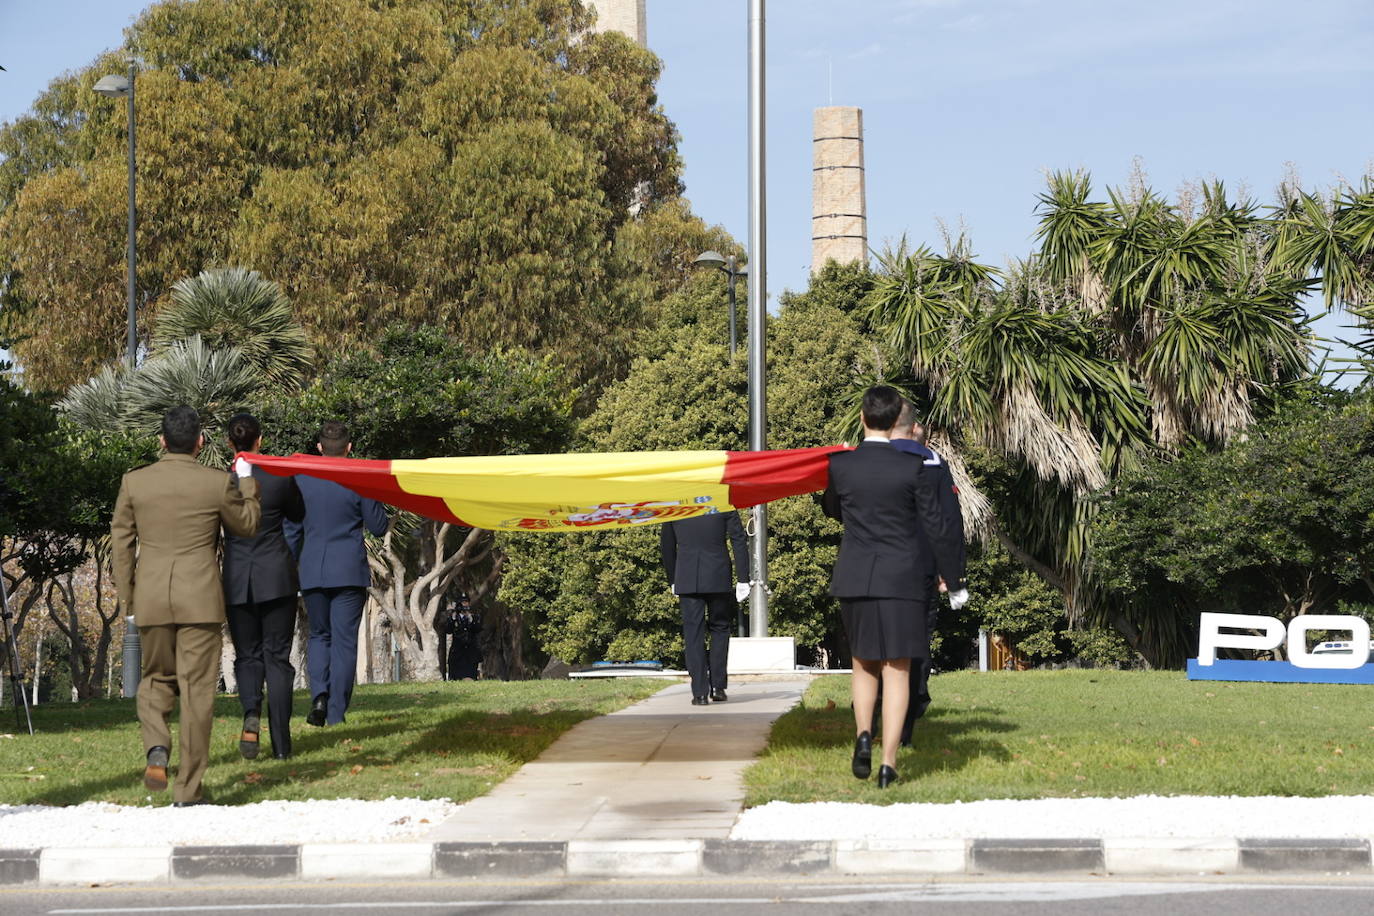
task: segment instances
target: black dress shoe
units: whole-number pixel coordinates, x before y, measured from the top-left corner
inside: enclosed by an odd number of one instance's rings
[[[696,696],[691,701],[692,705],[699,706],[705,706],[709,705],[709,699],[704,696]]]
[[[173,807],[178,808],[201,806],[211,804],[205,798],[192,801],[177,801],[173,803]]]
[[[881,765],[878,772],[878,777],[877,781],[879,788],[885,788],[898,781],[898,775],[895,768],[885,765]]]
[[[711,692],[710,699],[715,702],[725,702],[727,698],[726,692],[722,689],[716,689]]]
[[[872,740],[869,732],[864,730],[856,739],[852,762],[852,772],[855,777],[861,779],[867,779],[871,773]]]
[[[258,755],[259,750],[260,722],[260,713],[256,711],[250,711],[245,714],[239,744],[241,756],[245,759],[255,759]]]
[[[318,727],[324,726],[326,722],[328,697],[328,693],[322,693],[314,698],[311,709],[306,718],[307,724]]]
[[[283,760],[290,759],[292,755],[290,752],[274,752],[273,755],[274,759]]]

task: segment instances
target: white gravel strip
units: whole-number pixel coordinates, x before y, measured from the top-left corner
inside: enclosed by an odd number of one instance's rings
[[[871,805],[832,803],[797,804],[774,802],[742,812],[730,836],[732,840],[892,840],[1030,837],[1035,838],[1157,838],[1250,837],[1313,838],[1374,837],[1374,796],[1306,798],[1284,797],[1143,797],[985,801],[964,803]],[[446,800],[390,799],[385,800],[271,801],[240,806],[132,807],[93,802],[71,807],[0,806],[0,848],[95,847],[389,842],[420,840],[461,807]]]
[[[95,847],[121,847],[165,845],[217,845],[384,842],[420,838],[460,807],[449,801],[389,798],[383,801],[339,800],[315,801],[269,801],[239,806],[208,805],[177,809],[169,806],[131,807],[94,802],[68,807],[28,805],[0,806],[0,848]]]
[[[799,804],[774,802],[744,811],[731,833],[731,839],[752,840],[930,839],[939,838],[1184,838],[1231,837],[1313,838],[1374,837],[1374,796],[1290,797],[1178,797],[1140,796],[1128,798],[993,800],[946,804],[895,804],[888,806],[836,803]]]

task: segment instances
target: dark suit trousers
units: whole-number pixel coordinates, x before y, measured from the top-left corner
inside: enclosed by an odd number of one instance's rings
[[[693,697],[707,697],[712,690],[724,690],[727,684],[726,674],[729,642],[736,604],[733,593],[679,595],[683,626],[685,660],[690,677]],[[705,638],[709,630],[710,635],[709,664]]]
[[[307,666],[312,698],[322,693],[328,693],[326,724],[344,723],[355,680],[359,628],[366,596],[365,587],[345,587],[305,589],[302,593],[309,624],[309,637],[307,651]]]
[[[266,682],[270,736],[274,753],[291,753],[289,728],[295,670],[289,661],[296,617],[296,596],[289,595],[267,601],[228,605],[227,611],[228,628],[235,650],[234,666],[241,704],[245,712],[262,709],[263,687]]]

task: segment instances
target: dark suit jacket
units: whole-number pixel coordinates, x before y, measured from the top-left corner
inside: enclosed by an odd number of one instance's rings
[[[829,485],[821,503],[826,514],[843,522],[845,528],[831,581],[830,595],[841,598],[888,598],[921,599],[927,597],[926,584],[932,565],[952,591],[965,587],[961,542],[941,509],[933,475],[918,461],[885,442],[865,441],[852,451],[833,454],[829,459]]]
[[[368,587],[371,581],[363,535],[363,525],[376,536],[385,533],[388,521],[384,507],[374,500],[362,497],[337,483],[301,475],[295,478],[304,503],[305,513],[301,524],[285,523],[283,527],[289,547],[299,560],[299,581],[301,589],[344,587]]]
[[[660,526],[660,545],[663,565],[670,585],[675,585],[679,594],[708,594],[732,592],[736,581],[749,581],[748,542],[737,512],[732,511],[697,516]],[[726,543],[727,537],[733,546],[736,575],[732,578]]]
[[[962,512],[958,496],[958,489],[954,482],[949,466],[938,453],[928,447],[910,439],[893,439],[892,444],[895,449],[921,458],[924,466],[934,477],[937,494],[942,511],[947,521],[953,526],[960,545],[960,566],[964,565],[966,556],[965,537]]]
[[[303,499],[294,478],[277,476],[254,466],[253,477],[259,484],[261,515],[257,535],[245,539],[226,531],[223,550],[223,578],[226,604],[268,601],[295,594],[299,587],[295,560],[287,546],[282,529],[283,519],[300,523],[304,514]]]
[[[112,563],[119,600],[126,614],[133,614],[138,627],[162,625],[217,624],[225,621],[224,602],[217,551],[221,527],[243,536],[251,536],[258,527],[260,508],[257,483],[250,478],[237,483],[234,476],[203,466],[190,454],[168,453],[155,463],[129,472],[122,479],[111,524]]]

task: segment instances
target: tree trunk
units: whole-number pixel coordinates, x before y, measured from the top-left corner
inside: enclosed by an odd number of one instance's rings
[[[381,541],[380,556],[370,557],[375,580],[370,594],[380,607],[379,624],[383,618],[399,643],[403,672],[417,680],[437,680],[440,675],[436,619],[446,600],[457,587],[467,582],[467,595],[475,608],[499,578],[503,558],[495,549],[491,532],[481,529],[458,529],[449,524],[426,520],[420,523],[417,538],[420,550],[418,568],[411,579],[403,558],[395,543],[395,520]],[[475,586],[470,581],[474,568],[490,559],[493,569]]]

